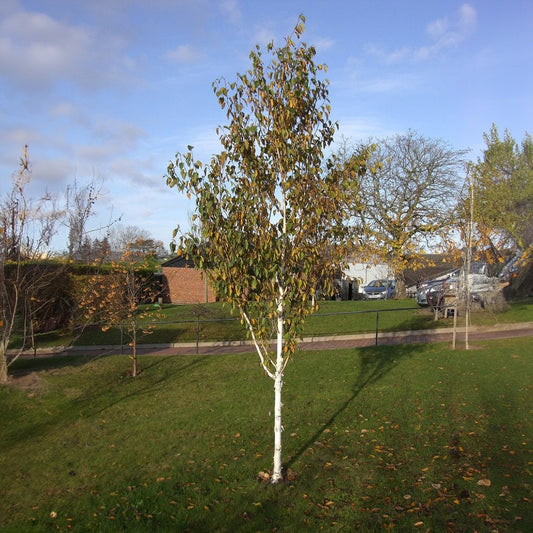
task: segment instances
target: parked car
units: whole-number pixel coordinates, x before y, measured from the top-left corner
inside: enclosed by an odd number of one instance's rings
[[[395,280],[380,279],[371,281],[368,285],[364,287],[363,294],[365,299],[389,299],[393,297],[395,293]]]
[[[459,272],[458,270],[444,276],[421,283],[418,287],[416,296],[418,305],[423,307],[431,305],[435,305],[435,303],[440,301],[445,294],[456,293],[458,281]]]

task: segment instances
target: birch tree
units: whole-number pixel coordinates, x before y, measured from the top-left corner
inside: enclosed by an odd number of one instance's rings
[[[67,187],[65,194],[65,202],[66,222],[68,226],[68,258],[80,262],[83,258],[83,254],[84,240],[87,236],[87,224],[90,217],[93,213],[93,207],[100,195],[102,184],[94,179],[86,186],[80,186],[76,179],[72,185]]]
[[[336,126],[330,119],[327,79],[323,78],[325,66],[314,63],[315,49],[302,42],[305,18],[301,16],[293,32],[279,49],[271,42],[264,53],[258,45],[250,54],[251,68],[232,82],[218,80],[213,85],[214,92],[228,119],[227,124],[216,129],[223,149],[205,165],[194,158],[191,147],[168,166],[167,184],[196,198],[196,218],[202,235],[193,232],[180,238],[180,249],[192,258],[197,268],[207,270],[218,294],[238,312],[252,339],[263,371],[274,382],[274,459],[270,482],[276,483],[282,480],[282,392],[284,373],[288,362],[295,349],[306,316],[314,309],[313,299],[319,285],[325,292],[331,289],[331,272],[342,256],[340,195],[344,194],[342,172],[323,172],[324,151],[332,142]]]

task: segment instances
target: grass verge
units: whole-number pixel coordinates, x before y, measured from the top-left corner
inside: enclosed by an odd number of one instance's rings
[[[322,301],[318,312],[310,315],[307,319],[303,336],[342,335],[374,332],[378,326],[379,331],[400,331],[452,327],[453,318],[442,319],[436,322],[430,309],[417,307],[413,300],[390,300],[386,301]],[[220,303],[204,305],[165,305],[153,312],[154,328],[148,335],[142,333],[142,327],[138,332],[138,342],[152,344],[203,341],[224,341],[245,339],[248,335],[239,320],[232,316],[228,307]],[[511,303],[505,312],[499,313],[484,311],[474,313],[472,317],[472,325],[487,326],[504,323],[533,321],[533,301],[526,300]],[[75,344],[82,346],[127,344],[129,340],[126,334],[122,336],[119,328],[112,328],[105,332],[95,326],[86,329],[81,337],[75,340]],[[69,345],[73,339],[67,335],[54,332],[39,336],[38,341],[39,346]],[[464,324],[464,319],[459,316],[459,325]],[[152,323],[148,319],[144,325]]]
[[[0,389],[3,416],[0,420],[0,469],[3,479],[0,502],[1,531],[148,531],[298,531],[302,530],[377,531],[395,526],[399,531],[531,531],[531,375],[530,338],[478,343],[472,351],[453,351],[441,344],[395,346],[298,354],[287,368],[284,392],[284,465],[291,473],[291,481],[275,487],[257,481],[257,472],[272,468],[272,382],[263,376],[253,355],[170,357],[140,357],[141,375],[130,379],[126,355],[94,359],[83,357],[18,360],[12,385]]]

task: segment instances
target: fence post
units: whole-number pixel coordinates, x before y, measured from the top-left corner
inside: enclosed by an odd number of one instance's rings
[[[199,317],[197,317],[196,332],[196,352],[197,356],[199,352],[199,345],[200,327],[200,321]]]
[[[375,339],[375,344],[377,347],[378,343],[378,339],[379,321],[379,311],[377,311],[376,314],[376,322]]]

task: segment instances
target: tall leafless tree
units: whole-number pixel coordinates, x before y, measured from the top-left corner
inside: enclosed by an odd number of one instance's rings
[[[25,328],[31,321],[41,303],[38,296],[38,288],[53,282],[53,278],[59,274],[58,269],[52,270],[41,267],[48,257],[50,243],[62,212],[56,209],[52,198],[48,194],[35,202],[28,199],[25,192],[31,178],[31,169],[26,146],[19,164],[19,171],[14,174],[12,190],[0,201],[0,384],[8,381],[8,367],[21,353],[14,353],[9,359],[7,350],[13,335],[18,317],[23,316]]]
[[[441,140],[426,138],[412,131],[372,143],[372,154],[365,173],[360,173],[357,192],[354,197],[354,217],[361,239],[362,249],[368,256],[387,263],[393,271],[396,281],[396,294],[398,298],[405,298],[405,271],[409,268],[415,268],[419,265],[422,254],[438,242],[443,241],[450,235],[455,223],[453,215],[462,181],[463,157],[466,151],[454,149]]]

